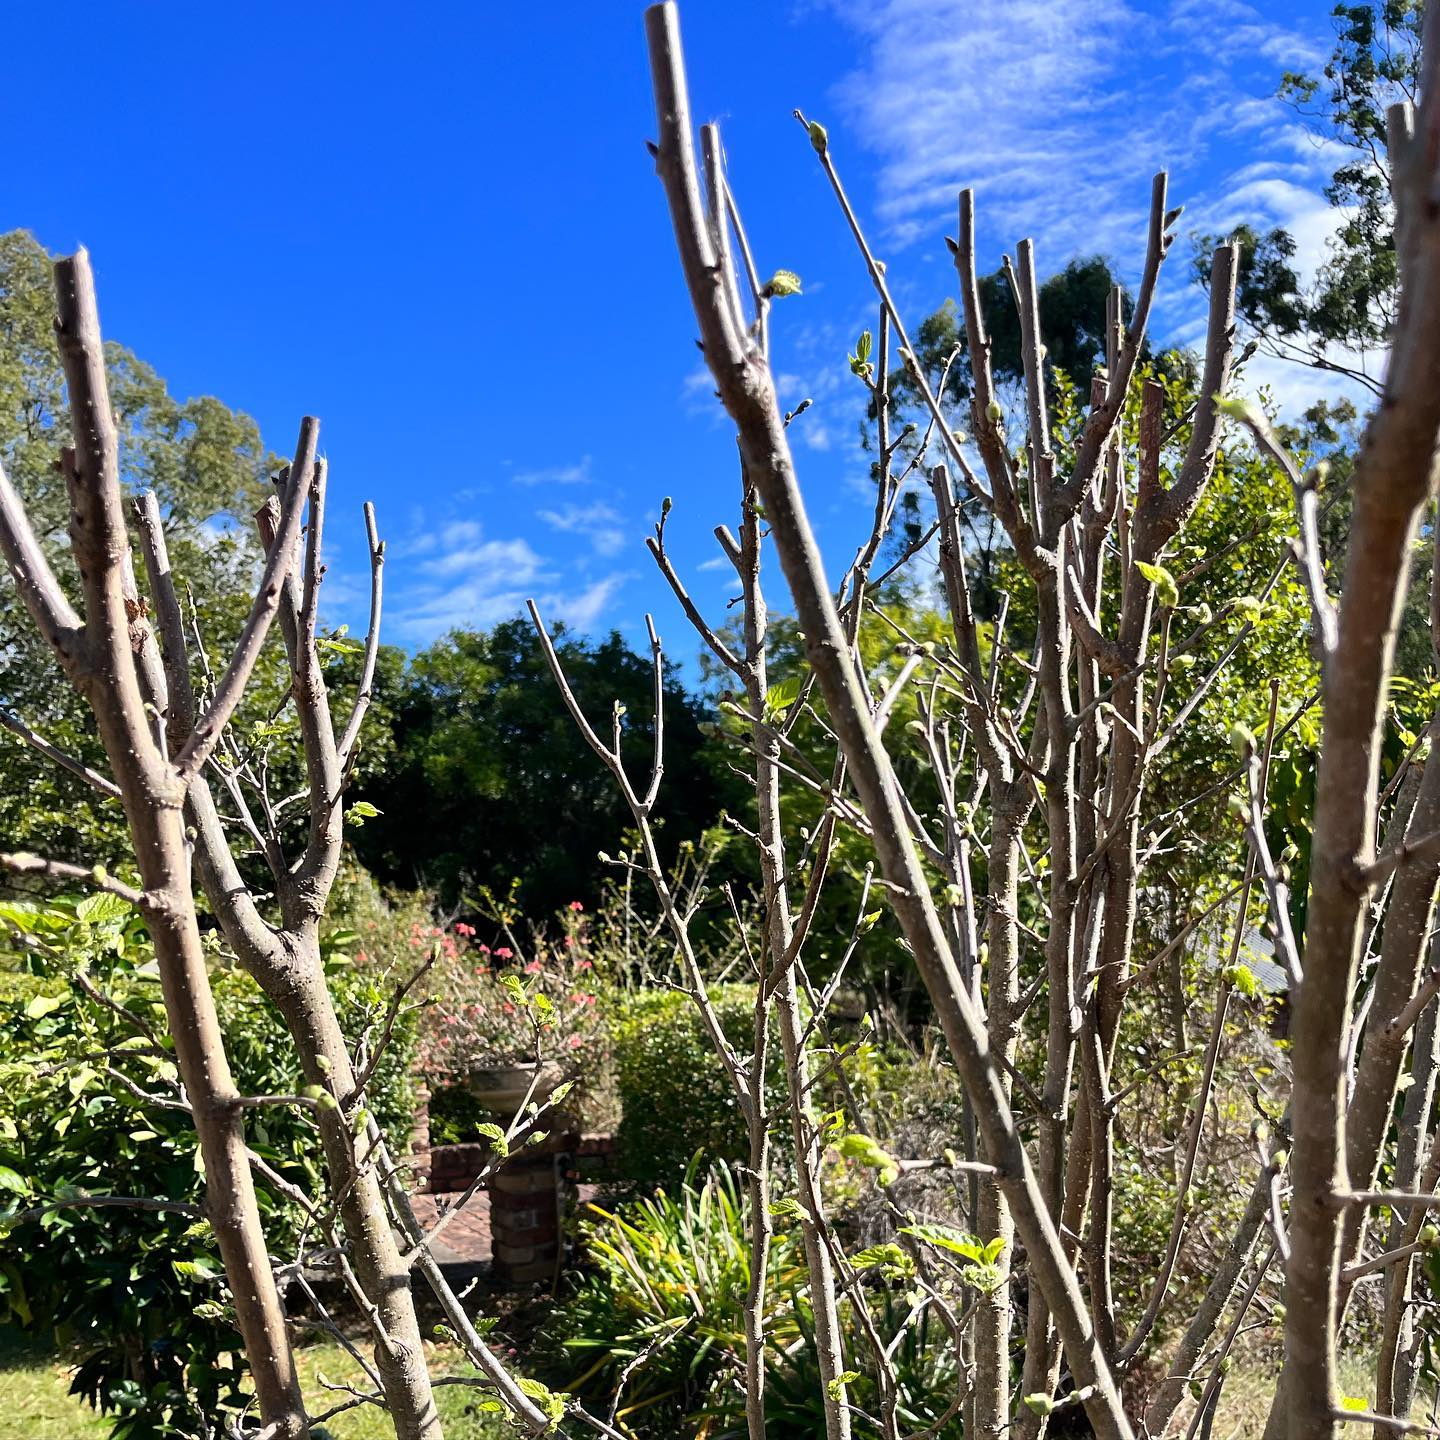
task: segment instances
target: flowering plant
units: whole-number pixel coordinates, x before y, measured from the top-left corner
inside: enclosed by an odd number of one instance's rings
[[[473,926],[459,921],[446,931],[434,926],[417,926],[411,940],[417,948],[434,947],[437,956],[429,987],[432,997],[422,1029],[420,1066],[432,1084],[463,1082],[473,1070],[553,1060],[572,1073],[602,1033],[601,1007],[583,908],[577,900],[562,913],[558,932],[538,932],[525,950],[511,933],[508,944],[481,944]]]

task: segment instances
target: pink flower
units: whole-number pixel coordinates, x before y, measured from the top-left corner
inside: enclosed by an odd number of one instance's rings
[[[465,937],[473,936],[476,932],[474,927],[462,922],[456,922],[453,928],[456,934]]]
[[[564,936],[564,943],[567,948],[571,948],[575,945],[575,940],[574,936],[568,934]]]
[[[568,1039],[568,1047],[573,1050],[580,1048],[584,1043],[583,1038],[577,1034],[571,1034]]]
[[[593,968],[593,962],[587,959],[583,959],[576,962],[575,970],[587,970]]]
[[[513,957],[513,952],[510,948],[501,946],[495,949],[493,953],[497,959],[507,960]]]
[[[578,900],[572,900],[567,907],[571,912],[582,912],[584,908],[582,903]]]
[[[510,1001],[502,1002],[502,1008],[505,1014],[516,1014],[516,1008]]]
[[[570,997],[573,1004],[581,1006],[593,1006],[596,1002],[597,997],[593,994],[582,992],[576,992]]]
[[[355,959],[356,958],[357,963],[364,964],[367,959],[366,951],[361,951],[357,951]]]
[[[525,972],[531,974],[537,974],[543,971],[543,963],[537,959],[526,964],[524,968]]]
[[[476,947],[479,953],[486,954],[491,954],[490,947],[484,944],[481,944]]]

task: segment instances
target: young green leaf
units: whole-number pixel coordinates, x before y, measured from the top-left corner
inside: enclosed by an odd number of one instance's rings
[[[764,707],[767,719],[774,719],[786,713],[798,701],[804,680],[798,676],[791,676],[770,687],[764,696]]]
[[[497,1155],[503,1158],[509,1154],[509,1147],[504,1130],[497,1124],[490,1122],[484,1122],[475,1126],[476,1133],[489,1140],[492,1148]]]
[[[1173,608],[1179,604],[1179,594],[1178,587],[1171,573],[1163,566],[1137,561],[1136,567],[1143,577],[1155,587],[1157,598],[1161,605],[1167,608]]]
[[[878,1182],[883,1186],[891,1184],[899,1176],[899,1166],[895,1158],[870,1136],[853,1133],[842,1137],[838,1147],[842,1156],[856,1161],[867,1168],[876,1169]]]
[[[762,293],[769,298],[782,298],[803,294],[801,278],[794,271],[778,268],[763,288]]]
[[[1241,962],[1226,967],[1222,972],[1222,979],[1242,996],[1247,999],[1253,999],[1261,994],[1261,986],[1253,971]]]
[[[977,1264],[985,1263],[984,1247],[977,1237],[942,1224],[917,1224],[901,1228],[900,1233],[907,1234],[939,1248],[945,1249]]]

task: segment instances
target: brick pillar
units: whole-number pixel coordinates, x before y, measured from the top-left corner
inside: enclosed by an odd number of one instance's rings
[[[494,1275],[497,1283],[517,1286],[553,1280],[560,1253],[560,1211],[565,1168],[560,1157],[575,1150],[578,1138],[565,1118],[566,1129],[550,1133],[542,1144],[520,1148],[488,1182]],[[560,1124],[563,1116],[546,1117]]]

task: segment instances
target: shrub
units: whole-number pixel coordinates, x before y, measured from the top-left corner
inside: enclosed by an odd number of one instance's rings
[[[732,1086],[706,1032],[697,1009],[688,996],[674,991],[642,991],[629,998],[619,1009],[611,1036],[621,1116],[617,1136],[617,1169],[623,1178],[643,1184],[675,1185],[698,1158],[701,1164],[745,1161],[749,1152],[746,1126]],[[752,1050],[754,1029],[754,992],[745,985],[712,986],[711,994],[725,1035],[742,1054]],[[783,1085],[783,1074],[777,1061],[771,1064],[770,1086]]]
[[[73,1389],[113,1420],[116,1440],[211,1433],[247,1399],[247,1378],[238,1334],[231,1326],[222,1266],[208,1223],[190,1214],[116,1207],[88,1208],[63,1203],[94,1196],[144,1197],[198,1208],[204,1201],[196,1138],[189,1115],[173,1104],[175,1069],[148,937],[127,904],[99,895],[77,903],[0,907],[13,942],[9,959],[27,972],[0,975],[0,1223],[6,1234],[0,1266],[0,1320],[37,1333],[52,1332],[80,1361]],[[284,1025],[247,975],[225,966],[217,950],[212,980],[232,1066],[243,1093],[294,1093],[302,1084]],[[320,1140],[305,1112],[277,1105],[253,1112],[247,1127],[250,1146],[287,1179],[312,1194],[318,1187]],[[414,1045],[413,1024],[403,1017],[372,1081],[372,1110],[396,1135],[407,1133],[412,1105],[408,1076]],[[350,1035],[378,1024],[387,1000],[381,977],[330,946],[336,1004]],[[261,1183],[258,1187],[271,1247],[282,1253],[296,1235],[300,1213]],[[76,977],[82,975],[107,1003],[86,994]]]
[[[475,927],[458,921],[447,931],[437,926],[416,926],[410,937],[411,948],[422,953],[433,947],[436,959],[428,984],[435,1001],[427,1011],[422,1029],[421,1064],[433,1084],[464,1082],[473,1069],[549,1060],[572,1072],[591,1068],[595,1043],[603,1030],[603,1006],[593,960],[587,952],[583,916],[577,907],[555,938],[538,933],[536,945],[526,954],[508,945],[490,946],[477,941]]]

